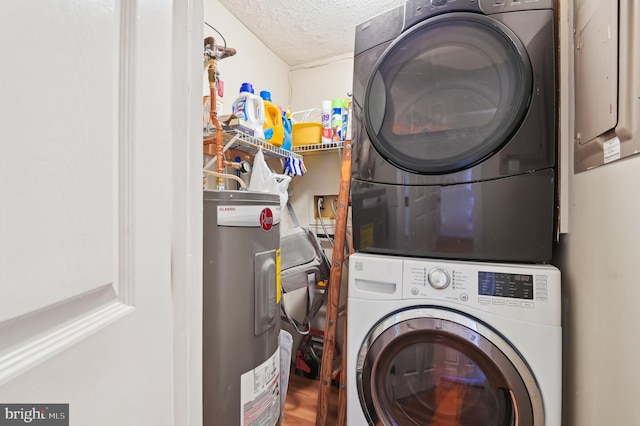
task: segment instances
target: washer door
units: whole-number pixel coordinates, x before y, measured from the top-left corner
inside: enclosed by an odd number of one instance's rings
[[[460,12],[441,15],[427,20],[411,28],[390,45],[375,66],[365,92],[364,121],[370,139],[380,154],[394,165],[409,172],[423,174],[446,174],[462,170],[478,163],[494,153],[508,142],[522,122],[531,99],[533,75],[529,58],[523,45],[511,30],[503,24],[483,15]]]
[[[380,323],[369,333],[359,352],[356,375],[358,392],[364,413],[370,425],[436,425],[440,426],[485,425],[544,425],[544,413],[540,391],[531,372],[519,354],[493,330],[462,314],[440,308],[425,307],[396,312]]]

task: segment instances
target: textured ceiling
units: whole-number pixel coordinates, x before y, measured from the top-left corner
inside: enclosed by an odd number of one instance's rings
[[[218,0],[253,33],[284,61],[291,66],[303,64],[353,51],[355,26],[370,18],[396,6],[403,4],[405,0]]]

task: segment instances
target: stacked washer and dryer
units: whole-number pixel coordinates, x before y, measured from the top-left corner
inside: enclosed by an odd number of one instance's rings
[[[347,419],[349,425],[561,425],[561,374],[560,273],[550,262],[556,233],[557,209],[555,25],[553,0],[408,0],[405,4],[364,22],[356,28],[353,93],[352,219],[355,254],[350,257],[347,335]]]

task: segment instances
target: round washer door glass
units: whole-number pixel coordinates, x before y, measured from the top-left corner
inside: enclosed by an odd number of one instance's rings
[[[466,169],[493,154],[509,140],[523,120],[531,98],[532,84],[532,70],[525,48],[512,31],[501,23],[483,15],[468,13],[450,13],[431,18],[411,28],[389,46],[378,61],[367,86],[365,97],[365,125],[373,145],[388,161],[409,172],[424,174],[444,174]]]
[[[516,424],[543,425],[544,417],[540,393],[534,378],[525,363],[513,349],[494,332],[490,334],[498,341],[490,341],[481,334],[483,326],[475,331],[462,324],[466,321],[461,314],[445,314],[449,319],[438,318],[438,312],[432,309],[435,318],[418,311],[406,311],[394,314],[392,324],[386,320],[370,333],[358,356],[363,361],[356,373],[358,394],[365,415],[371,425],[449,425],[454,426],[473,425],[500,426]]]

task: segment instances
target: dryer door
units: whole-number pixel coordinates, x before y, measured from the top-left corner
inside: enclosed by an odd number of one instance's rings
[[[531,372],[519,354],[493,330],[462,314],[440,308],[424,307],[395,312],[370,332],[359,352],[356,379],[361,405],[369,423],[373,425],[532,425],[544,425],[543,405],[540,391]]]
[[[505,144],[521,124],[531,100],[533,75],[530,62],[525,48],[513,32],[503,24],[487,16],[471,13],[459,12],[441,15],[426,20],[407,31],[388,47],[375,66],[365,92],[364,121],[370,139],[381,155],[396,166],[409,172],[423,174],[446,174],[466,169],[492,155]]]

